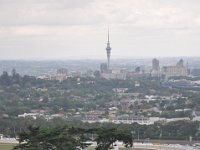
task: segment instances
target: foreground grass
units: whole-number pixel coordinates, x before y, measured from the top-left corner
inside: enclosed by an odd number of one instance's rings
[[[16,145],[12,144],[6,144],[0,143],[0,150],[12,150],[12,148]]]

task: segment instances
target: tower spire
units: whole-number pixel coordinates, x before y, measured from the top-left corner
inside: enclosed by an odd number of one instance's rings
[[[110,68],[110,58],[111,50],[110,43],[109,30],[109,26],[108,28],[108,40],[106,49],[107,53],[107,64],[109,70]]]
[[[108,44],[110,42],[109,39],[109,25],[108,28]]]

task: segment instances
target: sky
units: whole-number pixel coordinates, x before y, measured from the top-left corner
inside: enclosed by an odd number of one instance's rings
[[[0,59],[106,59],[106,53],[107,31],[110,27],[111,58],[126,58],[161,57],[199,56],[200,56],[200,0],[0,0]]]

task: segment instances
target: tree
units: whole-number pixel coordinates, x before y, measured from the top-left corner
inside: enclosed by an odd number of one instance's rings
[[[75,150],[79,147],[83,148],[87,146],[88,145],[83,143],[88,140],[87,139],[83,134],[85,130],[77,128],[76,129],[74,128],[63,127],[51,128],[40,129],[39,127],[34,127],[30,126],[27,132],[24,132],[19,135],[19,145],[16,146],[15,145],[14,150],[67,150]]]
[[[109,150],[112,146],[113,148],[113,144],[117,141],[121,141],[124,142],[126,148],[127,147],[132,147],[133,143],[132,135],[123,131],[120,131],[116,129],[112,128],[113,129],[107,129],[103,128],[98,130],[97,129],[97,134],[98,134],[97,138],[94,140],[98,143],[97,144],[96,150]]]
[[[11,81],[10,82],[10,78],[7,72],[5,71],[4,71],[0,78],[1,82],[1,84],[5,86],[9,86]]]
[[[112,145],[117,141],[121,141],[125,143],[125,147],[130,147],[134,144],[133,143],[132,135],[126,132],[122,131],[112,128],[113,129],[107,128],[102,128],[88,129],[76,128],[72,127],[70,128],[66,126],[62,127],[48,128],[44,128],[42,129],[38,127],[34,127],[30,126],[26,132],[23,132],[19,134],[19,145],[15,146],[13,150],[67,150],[75,150],[80,148],[84,148],[90,145],[87,141],[92,139],[89,138],[89,134],[95,134],[96,137],[95,140],[97,144],[96,150],[109,150]]]

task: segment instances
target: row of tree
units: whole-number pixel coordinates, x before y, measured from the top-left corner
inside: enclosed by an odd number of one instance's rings
[[[105,127],[106,128],[115,128],[119,130],[124,130],[129,133],[133,132],[133,136],[138,137],[138,135],[140,140],[148,138],[153,139],[159,139],[160,134],[162,133],[162,139],[170,139],[183,140],[187,140],[191,135],[195,140],[200,139],[200,122],[182,121],[172,122],[164,124],[163,123],[159,123],[151,125],[140,125],[136,123],[132,124],[122,124],[102,123],[103,124],[95,123],[84,123],[80,121],[66,122],[65,120],[57,118],[47,121],[45,119],[39,118],[35,120],[29,118],[25,119],[13,119],[15,118],[9,119],[0,119],[0,133],[4,134],[5,135],[9,135],[12,137],[16,137],[17,135],[23,131],[26,132],[27,127],[31,125],[38,126],[42,128],[54,128],[59,126],[66,125],[69,127],[82,128],[86,129],[97,128]]]
[[[30,126],[28,131],[23,133],[19,134],[19,145],[15,146],[13,150],[67,150],[76,150],[85,148],[92,144],[92,143],[87,141],[92,141],[97,143],[96,150],[108,150],[113,147],[113,144],[117,141],[123,141],[125,147],[132,147],[133,143],[133,139],[131,134],[127,132],[122,131],[112,128],[98,128],[88,129],[76,128],[72,127],[70,128],[66,126],[62,127],[50,128],[44,128],[34,127]]]

